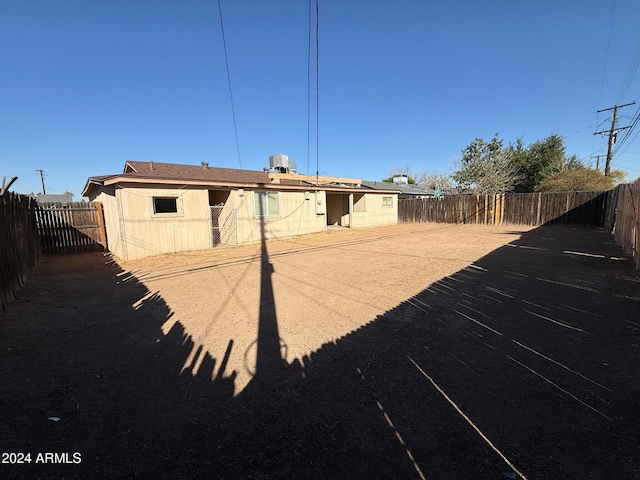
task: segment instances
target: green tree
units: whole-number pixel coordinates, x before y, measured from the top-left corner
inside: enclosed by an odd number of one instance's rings
[[[564,145],[562,137],[556,134],[553,134],[543,140],[539,140],[525,148],[523,146],[522,139],[517,139],[517,147],[514,147],[514,160],[518,168],[521,177],[514,187],[514,191],[523,193],[528,192],[533,192],[540,183],[548,177],[569,167],[571,168],[579,166],[576,156],[569,159],[566,158],[566,148]]]
[[[473,192],[478,194],[497,193],[512,191],[515,185],[521,178],[511,150],[503,148],[503,141],[497,135],[488,143],[478,137],[462,151],[462,156],[458,163],[457,168],[450,177],[456,182],[459,189],[464,192]]]
[[[581,170],[586,168],[576,156],[567,157],[563,138],[555,133],[526,147],[521,136],[504,148],[503,142],[496,134],[489,144],[479,137],[463,150],[459,167],[452,176],[464,190],[480,193],[493,193],[502,191],[529,192],[538,191],[538,187],[546,179],[564,172]],[[584,176],[584,171],[579,174],[564,174],[563,178]]]

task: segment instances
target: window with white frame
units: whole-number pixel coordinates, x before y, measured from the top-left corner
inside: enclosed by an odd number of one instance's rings
[[[279,199],[278,192],[254,192],[254,212],[256,217],[265,216],[277,216],[280,214],[279,209]]]
[[[382,199],[382,206],[385,207],[393,207],[393,197],[391,196],[383,196]]]

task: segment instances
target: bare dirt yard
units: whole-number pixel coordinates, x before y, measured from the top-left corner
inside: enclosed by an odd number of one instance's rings
[[[567,479],[640,478],[640,276],[609,235],[599,231],[562,227],[539,228],[409,224],[361,231],[345,230],[230,249],[172,255],[121,264],[102,254],[48,257],[34,271],[14,303],[0,317],[0,478],[264,478]]]

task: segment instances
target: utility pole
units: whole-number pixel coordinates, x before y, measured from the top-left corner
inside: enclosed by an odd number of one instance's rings
[[[599,166],[600,158],[601,155],[596,155],[598,156],[592,156],[590,157],[591,159],[596,158],[596,170],[599,170]]]
[[[42,186],[43,194],[46,194],[44,179],[43,173],[46,172],[42,169],[36,169],[36,171],[40,172]]]
[[[620,128],[616,128],[617,118],[617,113],[618,109],[628,106],[635,105],[635,101],[630,103],[622,105],[615,105],[609,108],[598,110],[597,113],[600,113],[606,111],[613,110],[611,129],[607,131],[603,131],[595,132],[594,135],[601,134],[607,134],[609,138],[608,139],[608,149],[604,173],[605,176],[608,176],[610,171],[610,166],[612,158],[612,153],[613,145],[616,141],[617,136],[618,132],[632,127],[630,126]]]

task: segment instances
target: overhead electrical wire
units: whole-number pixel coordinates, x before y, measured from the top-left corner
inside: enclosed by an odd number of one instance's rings
[[[245,172],[242,167],[242,163],[240,149],[238,132],[236,118],[235,109],[228,57],[222,10],[221,5],[221,0],[218,0],[218,6],[221,30],[225,62],[228,84],[233,122],[234,131],[238,160],[239,168],[241,172],[241,178],[243,185],[245,182]],[[250,239],[254,239],[253,222],[249,222]],[[246,212],[250,215],[250,211],[249,202],[241,202]],[[241,197],[245,195],[245,193],[238,193]]]
[[[319,0],[315,0],[315,12],[316,16],[315,31],[316,57],[316,177],[319,178]]]
[[[639,41],[630,65],[624,80],[621,90],[619,98],[619,103],[622,103],[631,85],[640,65],[640,41]]]
[[[613,151],[612,156],[619,152],[623,146],[627,141],[640,120],[640,106],[635,115],[633,120],[630,125],[630,127],[625,130],[623,135],[621,139],[617,141]],[[635,141],[635,136],[634,139]]]
[[[221,29],[225,61],[228,84],[231,106],[235,138],[238,158],[239,166],[242,171],[242,166],[236,119],[235,111],[232,88],[230,73],[227,50],[225,34],[221,4],[221,0],[218,0],[219,14]]]
[[[308,0],[308,28],[307,73],[307,171],[307,182],[309,179],[310,157],[310,147],[311,125],[311,50],[312,28],[312,0]]]
[[[613,25],[615,14],[616,1],[614,1],[612,6],[612,10],[609,28],[607,43],[605,58],[605,62],[601,84],[600,96],[598,104],[600,104],[602,100],[607,69],[609,54],[612,33],[613,29]]]
[[[598,105],[602,104],[602,100],[605,82],[608,62],[612,31],[613,31],[613,25],[615,14],[615,8],[616,4],[615,0],[614,1],[612,7],[611,17],[610,22],[605,56],[605,60],[601,83],[601,87],[598,101]],[[596,112],[596,119],[595,123],[598,124],[599,116],[600,112]],[[592,140],[592,150],[594,149],[595,143],[595,135]]]

